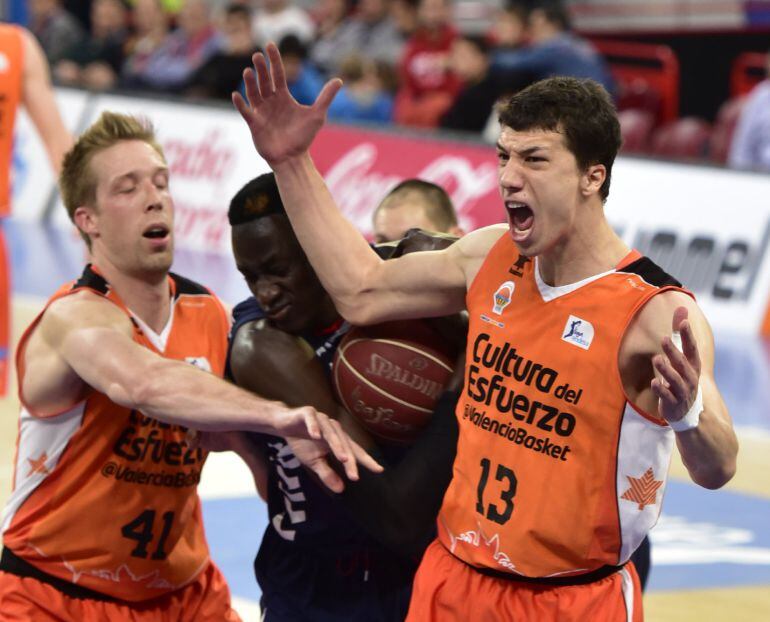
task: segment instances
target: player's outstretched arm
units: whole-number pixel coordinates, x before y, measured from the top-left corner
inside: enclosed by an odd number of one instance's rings
[[[244,77],[248,102],[238,94],[233,95],[234,104],[249,127],[256,149],[274,170],[283,202],[296,234],[325,288],[333,298],[340,312],[351,322],[360,325],[401,318],[448,314],[462,309],[470,270],[475,258],[473,239],[455,245],[448,251],[406,258],[385,264],[371,249],[359,232],[341,214],[307,150],[325,121],[326,112],[341,83],[337,79],[328,82],[313,106],[301,106],[290,96],[281,59],[276,47],[271,44],[266,47],[271,67],[261,53],[254,56],[254,70],[245,70]]]
[[[52,167],[56,175],[59,175],[64,155],[74,142],[64,123],[56,102],[50,78],[48,64],[40,45],[32,34],[24,28],[23,35],[24,63],[22,89],[22,101],[45,147]]]
[[[707,321],[698,306],[690,297],[678,292],[666,292],[652,299],[641,312],[637,324],[638,335],[646,335],[652,354],[651,359],[654,375],[649,385],[654,412],[675,428],[690,427],[676,432],[676,440],[683,461],[693,481],[703,487],[714,489],[725,485],[735,474],[738,443],[727,408],[716,384],[713,373],[714,363],[713,335]],[[681,350],[672,339],[672,334],[675,340],[681,339]]]
[[[47,396],[83,383],[105,394],[116,403],[142,412],[161,421],[202,430],[220,431],[245,430],[309,439],[316,451],[311,466],[326,484],[335,490],[341,489],[342,482],[326,463],[326,455],[330,452],[344,463],[346,475],[353,480],[358,477],[357,462],[378,471],[379,465],[345,434],[336,421],[310,407],[290,408],[283,404],[257,397],[187,363],[166,359],[136,344],[131,337],[131,325],[126,316],[109,302],[91,294],[84,292],[57,301],[49,307],[36,331],[40,339],[31,339],[26,354],[27,369],[23,389],[26,403],[38,405],[45,411]]]

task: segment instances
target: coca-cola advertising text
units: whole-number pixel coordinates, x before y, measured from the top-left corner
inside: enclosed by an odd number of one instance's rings
[[[387,192],[403,179],[415,177],[431,181],[445,188],[457,209],[461,224],[467,231],[505,220],[498,192],[497,174],[494,148],[488,146],[384,134],[378,132],[327,125],[318,135],[311,150],[313,158],[343,213],[366,235],[371,233],[373,211]]]

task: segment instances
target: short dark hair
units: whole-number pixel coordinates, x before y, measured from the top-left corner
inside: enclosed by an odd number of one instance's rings
[[[557,25],[561,30],[566,31],[571,29],[571,20],[569,12],[562,0],[531,0],[529,6],[529,13],[536,11],[542,11],[548,22]]]
[[[231,226],[241,225],[271,215],[286,215],[285,210],[273,172],[256,177],[243,186],[231,200],[228,212],[228,221]]]
[[[602,86],[593,80],[568,77],[553,77],[535,83],[515,94],[499,107],[499,123],[516,131],[535,129],[564,133],[566,146],[575,157],[581,171],[594,164],[603,164],[606,169],[606,178],[600,189],[601,200],[606,200],[609,193],[612,166],[621,144],[620,127],[615,107],[609,94]]]
[[[452,227],[459,225],[455,209],[447,192],[440,186],[431,182],[415,178],[411,178],[402,181],[393,188],[381,202],[376,211],[382,208],[387,209],[388,204],[391,200],[411,194],[419,195],[427,216],[430,221],[434,223],[439,230],[447,231]]]
[[[249,8],[244,4],[240,2],[232,2],[226,6],[225,11],[225,15],[228,17],[241,17],[245,19],[251,19],[251,12]]]
[[[308,55],[308,48],[295,34],[288,34],[281,39],[278,45],[279,51],[282,57],[290,56],[304,61]]]

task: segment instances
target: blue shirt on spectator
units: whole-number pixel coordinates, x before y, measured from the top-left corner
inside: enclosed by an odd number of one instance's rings
[[[517,73],[530,75],[532,82],[554,76],[569,76],[579,78],[590,78],[602,84],[611,95],[615,96],[615,85],[606,62],[593,46],[587,41],[569,32],[564,32],[548,40],[528,47],[511,50],[500,51],[492,56],[492,70],[501,73]]]
[[[296,101],[303,105],[312,105],[323,87],[325,82],[320,73],[308,63],[304,63],[296,79],[288,84],[289,91]]]
[[[374,94],[372,98],[363,99],[355,96],[344,86],[337,94],[328,111],[328,119],[351,122],[361,121],[389,123],[392,119],[393,107],[393,97],[385,93]]]

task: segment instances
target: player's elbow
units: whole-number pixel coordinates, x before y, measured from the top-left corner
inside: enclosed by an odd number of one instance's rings
[[[714,490],[721,488],[729,482],[734,476],[736,472],[736,460],[733,458],[698,468],[694,468],[690,470],[691,477],[695,483],[704,488]]]
[[[338,301],[336,306],[341,316],[352,325],[357,326],[365,326],[375,324],[381,321],[373,312],[370,305],[367,305],[363,297],[359,298],[352,297]]]

